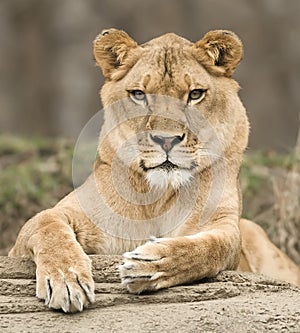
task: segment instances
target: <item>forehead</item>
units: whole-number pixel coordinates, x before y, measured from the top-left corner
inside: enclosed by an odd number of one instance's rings
[[[191,49],[192,43],[180,37],[173,34],[168,34],[153,40],[146,44],[142,45],[143,51],[140,58],[127,75],[126,79],[133,89],[145,89],[150,93],[155,93],[159,92],[169,94],[182,92],[198,88],[207,88],[210,84],[210,77],[205,69],[197,61],[193,56]]]

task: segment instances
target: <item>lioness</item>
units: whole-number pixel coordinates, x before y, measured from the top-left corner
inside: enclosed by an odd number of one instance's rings
[[[231,77],[243,54],[242,42],[233,32],[220,30],[208,32],[200,41],[193,43],[172,33],[166,34],[140,46],[122,30],[110,29],[102,32],[94,42],[94,56],[106,79],[101,92],[102,101],[105,108],[105,120],[101,131],[98,152],[94,165],[94,171],[85,183],[62,200],[53,208],[41,212],[26,223],[20,232],[15,245],[8,255],[33,258],[36,264],[37,297],[43,299],[50,308],[61,309],[66,312],[82,311],[85,306],[94,301],[94,286],[88,254],[124,254],[124,263],[119,267],[122,282],[131,293],[140,293],[147,290],[156,290],[215,276],[221,271],[238,269],[262,273],[300,285],[299,269],[291,260],[271,243],[260,227],[249,221],[240,219],[241,209],[241,198],[238,178],[243,153],[247,145],[249,128],[246,112],[238,96],[239,86]]]

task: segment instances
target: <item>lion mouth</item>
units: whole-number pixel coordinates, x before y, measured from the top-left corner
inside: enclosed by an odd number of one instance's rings
[[[169,171],[180,168],[175,164],[173,163],[168,160],[166,160],[166,161],[156,167],[157,168],[158,168],[162,169],[166,171]]]
[[[161,170],[169,172],[176,170],[187,170],[191,171],[198,167],[198,165],[197,163],[193,161],[189,167],[181,167],[178,165],[172,162],[167,159],[162,163],[154,166],[148,167],[146,167],[145,163],[146,162],[142,160],[140,163],[140,167],[144,170],[142,171],[157,170]]]
[[[142,160],[140,164],[141,168],[145,171],[156,169],[161,169],[168,172],[180,168],[175,164],[173,163],[168,160],[166,160],[162,163],[158,165],[151,167],[147,167],[145,166],[145,162]]]

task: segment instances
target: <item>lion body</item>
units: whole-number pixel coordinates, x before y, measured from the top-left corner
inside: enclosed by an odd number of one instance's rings
[[[94,52],[96,61],[107,80],[101,91],[101,97],[105,110],[105,121],[101,131],[98,152],[93,173],[84,184],[66,197],[53,208],[40,213],[25,224],[10,255],[31,257],[37,263],[37,296],[46,300],[46,304],[53,308],[62,308],[65,312],[81,311],[86,305],[94,300],[94,287],[88,254],[124,254],[124,263],[120,268],[122,282],[130,292],[138,293],[148,290],[154,290],[213,276],[226,269],[239,269],[262,273],[300,285],[299,269],[294,263],[272,244],[261,229],[250,221],[240,220],[241,204],[238,176],[244,150],[247,146],[249,127],[245,109],[238,96],[239,85],[230,77],[242,56],[242,46],[240,41],[233,33],[225,31],[211,32],[195,44],[174,34],[167,34],[140,46],[124,32],[112,29],[98,36],[94,43]]]

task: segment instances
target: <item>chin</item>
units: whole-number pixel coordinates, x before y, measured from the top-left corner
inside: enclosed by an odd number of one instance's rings
[[[191,181],[193,177],[191,170],[185,169],[175,168],[171,169],[155,168],[147,171],[146,177],[150,187],[153,188],[164,189],[170,185],[172,187],[176,190],[183,186],[188,185]]]

